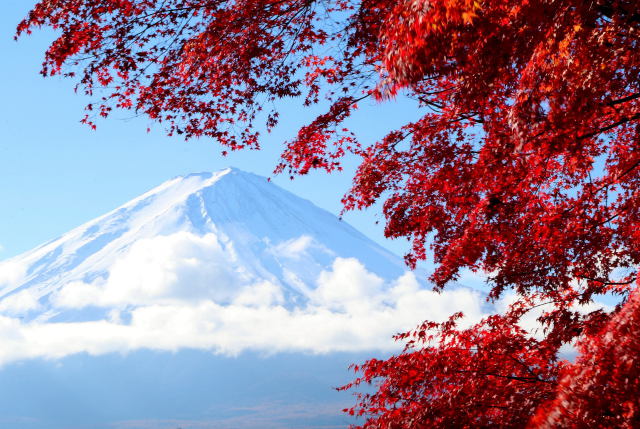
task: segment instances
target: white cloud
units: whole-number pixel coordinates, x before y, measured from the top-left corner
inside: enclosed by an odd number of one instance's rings
[[[82,308],[91,305],[97,304],[101,302],[102,292],[101,288],[95,285],[77,281],[69,283],[65,286],[57,293],[53,296],[52,300],[57,306],[69,308]]]
[[[0,289],[5,288],[10,288],[14,287],[18,285],[23,281],[26,276],[26,267],[24,264],[11,260],[7,260],[9,261],[0,262]]]
[[[269,307],[269,306],[282,304],[284,300],[282,289],[274,283],[264,281],[246,287],[241,290],[238,295],[234,298],[233,303],[236,305],[254,307]]]
[[[279,243],[271,247],[270,251],[279,258],[284,258],[296,261],[311,257],[311,254],[315,252],[317,254],[336,255],[332,251],[320,243],[312,237],[308,235],[302,235],[302,236]]]
[[[332,310],[355,311],[371,309],[372,306],[378,306],[383,297],[382,290],[384,283],[383,279],[367,271],[365,267],[358,261],[352,258],[348,259],[337,258],[334,262],[332,271],[323,271],[319,276],[317,288],[311,292],[311,298],[314,303]]]
[[[11,294],[0,301],[0,312],[12,314],[20,314],[29,311],[39,309],[41,306],[39,302],[39,296],[31,289],[24,289],[24,290]]]
[[[115,265],[108,279],[88,284],[79,282],[67,284],[54,298],[54,302],[66,308],[80,308],[93,304],[111,308],[104,320],[68,323],[35,321],[24,323],[16,318],[0,316],[0,363],[34,357],[57,358],[76,353],[100,354],[114,352],[124,353],[141,348],[164,350],[195,348],[231,355],[250,349],[263,352],[296,351],[320,353],[339,351],[397,350],[402,346],[393,341],[392,335],[413,328],[424,319],[444,320],[454,311],[464,310],[470,322],[482,317],[482,297],[475,291],[460,289],[439,293],[422,288],[411,272],[389,283],[370,272],[356,259],[335,258],[331,268],[322,272],[308,294],[306,301],[298,305],[286,304],[283,286],[269,281],[252,281],[251,277],[235,269],[233,252],[222,248],[214,236],[198,237],[184,232],[167,237],[139,242]],[[0,303],[7,308],[34,308],[26,292],[11,303]]]
[[[270,248],[284,251],[280,256],[298,261],[292,266],[283,266],[283,285],[276,279],[266,280],[243,269],[233,247],[224,245],[213,233],[202,237],[185,231],[170,235],[140,240],[116,260],[107,276],[88,283],[77,281],[69,283],[49,297],[54,309],[46,309],[37,289],[25,289],[5,297],[0,303],[0,364],[27,358],[56,358],[83,352],[91,354],[124,353],[142,348],[173,351],[183,348],[193,348],[231,355],[251,350],[269,353],[292,351],[319,353],[373,350],[398,351],[402,346],[391,339],[394,334],[412,329],[424,320],[445,321],[453,312],[462,311],[466,314],[465,325],[478,321],[490,310],[503,311],[514,298],[508,294],[491,310],[479,292],[465,288],[456,288],[437,293],[420,285],[413,273],[408,272],[393,281],[385,280],[370,271],[357,259],[336,257],[328,268],[318,268],[315,281],[304,282],[288,269],[301,265],[306,270],[314,241],[304,236]],[[103,307],[93,313],[98,320],[79,322],[47,322],[48,315],[82,309],[86,307]],[[0,264],[0,279],[14,283],[24,277],[24,270],[19,264]],[[545,308],[540,306],[523,320],[523,326],[535,334],[536,319]],[[16,315],[38,309],[44,316],[26,323]]]
[[[139,305],[180,301],[196,301],[204,299],[212,299],[218,302],[227,301],[236,294],[238,289],[251,281],[250,276],[237,267],[235,255],[232,248],[223,248],[214,234],[200,236],[187,232],[180,232],[167,236],[161,236],[137,241],[126,254],[115,262],[106,280],[101,278],[90,284],[79,282],[72,282],[63,287],[52,299],[57,306],[69,308],[81,308],[92,305],[101,307]]]
[[[288,240],[273,247],[273,253],[279,256],[292,259],[298,259],[305,254],[309,248],[313,245],[313,238],[307,235],[303,235],[295,239]]]

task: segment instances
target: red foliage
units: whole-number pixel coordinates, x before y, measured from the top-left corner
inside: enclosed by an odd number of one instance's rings
[[[457,314],[445,323],[425,323],[412,333],[400,335],[398,339],[411,338],[404,353],[383,361],[372,359],[356,369],[364,374],[353,383],[342,388],[351,388],[364,382],[377,384],[375,394],[358,394],[358,406],[347,410],[351,415],[365,415],[370,417],[362,428],[445,428],[524,427],[541,402],[550,399],[555,391],[555,381],[560,367],[556,362],[556,348],[531,338],[524,330],[520,329],[511,317],[493,316],[479,324],[468,329],[456,329],[456,321],[463,315]]]
[[[575,387],[567,380],[594,377],[583,370],[610,365],[595,350],[622,350],[626,340],[617,337],[590,347],[594,331],[622,329],[633,299],[611,315],[598,311],[581,315],[574,308],[606,293],[628,298],[640,258],[640,29],[640,3],[633,0],[362,0],[356,3],[343,0],[48,0],[40,2],[18,28],[18,35],[38,26],[50,26],[61,32],[46,53],[43,75],[79,73],[79,87],[90,95],[99,87],[104,95],[95,111],[106,118],[113,107],[138,111],[167,124],[169,133],[212,137],[232,149],[259,147],[256,120],[264,121],[268,130],[279,121],[276,109],[261,111],[283,97],[301,97],[306,106],[327,99],[332,106],[287,143],[278,171],[305,174],[311,169],[339,170],[341,157],[348,151],[363,157],[351,191],[344,199],[346,209],[364,208],[382,199],[387,236],[412,238],[414,247],[406,259],[410,266],[432,254],[438,266],[432,278],[439,289],[456,278],[462,267],[489,273],[490,299],[498,299],[505,290],[514,290],[520,297],[513,315],[488,320],[461,332],[448,325],[426,325],[418,333],[436,329],[444,338],[386,361],[366,364],[364,381],[383,380],[378,395],[361,398],[359,410],[371,417],[366,427],[450,427],[445,415],[461,426],[522,425],[548,397],[563,364],[556,362],[558,349],[583,335],[582,357],[562,375],[559,397]],[[424,115],[372,144],[363,146],[342,124],[364,97],[382,100],[400,94],[418,99]],[[554,306],[539,318],[546,328],[541,344],[529,338],[515,325],[527,307],[541,301]],[[615,400],[622,406],[587,418],[623,425],[635,416],[636,403]],[[614,377],[601,384],[605,394],[630,394],[622,379]],[[561,403],[545,406],[550,419],[562,419]],[[529,382],[502,377],[525,377],[525,366],[542,380]],[[443,370],[450,360],[456,373]],[[532,400],[521,407],[524,393]],[[630,329],[619,334],[630,341]]]
[[[561,427],[584,428],[640,428],[640,290],[636,290],[620,311],[612,317],[602,330],[584,339],[579,345],[580,355],[576,362],[568,367],[559,383],[557,396],[548,404],[541,407],[532,423],[536,428],[556,428]]]

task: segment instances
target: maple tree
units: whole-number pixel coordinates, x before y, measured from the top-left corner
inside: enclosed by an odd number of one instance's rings
[[[166,124],[169,134],[213,138],[230,149],[259,148],[259,128],[272,129],[278,122],[277,99],[300,98],[305,105],[328,103],[329,108],[287,142],[276,171],[302,175],[313,169],[336,170],[346,152],[362,158],[351,190],[344,198],[345,209],[360,209],[382,200],[388,238],[409,237],[414,245],[405,260],[411,266],[430,256],[438,265],[431,279],[439,290],[457,278],[463,268],[488,274],[489,298],[496,301],[512,290],[517,298],[507,312],[462,329],[454,318],[443,324],[427,323],[398,339],[408,342],[405,352],[386,361],[367,361],[355,383],[370,382],[379,386],[375,394],[363,395],[351,412],[367,416],[364,428],[521,426],[634,427],[640,405],[638,390],[637,294],[632,297],[640,254],[640,37],[640,3],[632,0],[360,0],[47,0],[39,2],[18,28],[19,35],[39,26],[51,26],[60,33],[46,53],[42,74],[77,77],[79,89],[92,96],[99,89],[99,102],[89,105],[85,122],[94,127],[92,112],[106,118],[114,107],[134,111]],[[343,124],[366,97],[381,101],[400,96],[416,99],[423,115],[372,144],[363,143]],[[535,337],[520,327],[523,316],[540,306],[543,333]],[[618,296],[619,304],[610,312],[580,308],[604,294]],[[560,348],[577,341],[581,354],[573,364],[559,358]]]

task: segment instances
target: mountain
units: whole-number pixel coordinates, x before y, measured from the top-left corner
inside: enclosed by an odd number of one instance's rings
[[[210,296],[224,301],[234,294],[232,289],[261,280],[280,286],[288,306],[305,301],[310,289],[322,271],[330,267],[336,257],[356,259],[363,262],[368,270],[385,279],[394,279],[405,271],[402,261],[333,215],[269,182],[266,178],[230,168],[219,172],[193,174],[172,179],[114,210],[73,230],[54,240],[0,264],[0,300],[5,299],[4,308],[11,309],[12,300],[16,303],[14,313],[28,320],[82,320],[92,316],[86,312],[73,314],[53,300],[66,285],[82,283],[89,285],[103,284],[108,281],[112,268],[138,244],[164,237],[179,237],[173,242],[168,240],[163,244],[181,246],[190,240],[200,245],[200,254],[210,251],[204,262],[191,270],[182,270],[175,282],[175,290],[185,295]],[[130,280],[124,280],[130,287],[146,288],[144,283],[154,281],[153,276],[132,285]],[[174,255],[180,258],[196,255]],[[21,298],[10,299],[21,292]],[[2,272],[6,280],[2,286]],[[199,269],[203,274],[193,275]]]
[[[403,261],[333,215],[255,175],[231,168],[214,173],[201,173],[174,178],[114,210],[22,255],[0,262],[0,426],[18,429],[77,429],[274,428],[343,428],[354,422],[339,411],[353,402],[349,391],[338,393],[332,388],[352,380],[347,366],[373,356],[383,357],[402,348],[391,339],[395,333],[410,329],[425,319],[442,320],[460,309],[475,320],[487,311],[478,292],[459,287],[440,293],[433,292],[403,267]]]

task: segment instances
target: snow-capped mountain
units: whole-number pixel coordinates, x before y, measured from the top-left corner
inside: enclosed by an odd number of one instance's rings
[[[0,387],[0,426],[21,429],[241,428],[252,429],[345,427],[352,422],[339,411],[352,403],[349,393],[338,394],[331,389],[352,379],[346,367],[376,354],[400,350],[402,346],[392,341],[392,334],[412,328],[425,319],[442,320],[460,309],[476,320],[486,311],[479,293],[460,287],[439,294],[420,284],[415,274],[406,271],[401,259],[377,245],[337,217],[255,175],[231,168],[215,173],[203,173],[174,178],[114,210],[22,255],[0,262]]]
[[[414,273],[406,272],[402,261],[333,215],[269,182],[266,178],[229,168],[216,173],[203,173],[174,178],[101,217],[87,223],[50,242],[0,264],[0,343],[0,363],[24,358],[65,356],[83,352],[98,354],[145,349],[175,350],[186,347],[234,355],[245,350],[326,352],[397,348],[391,337],[399,331],[410,329],[426,318],[443,319],[454,309],[464,309],[475,319],[482,313],[482,303],[475,292],[460,288],[440,295],[420,285]]]
[[[269,182],[266,178],[230,168],[216,173],[203,173],[174,178],[116,209],[39,247],[0,264],[0,300],[4,299],[6,309],[27,318],[51,319],[70,308],[80,308],[79,304],[71,306],[65,289],[71,285],[79,291],[84,284],[87,292],[109,287],[138,289],[149,298],[170,299],[174,294],[196,298],[212,297],[218,302],[230,300],[243,286],[265,281],[280,288],[288,306],[306,301],[313,285],[322,271],[328,269],[336,258],[354,258],[363,263],[368,270],[385,279],[393,279],[401,275],[404,268],[401,260],[331,214]],[[155,251],[177,259],[162,261],[175,267],[154,266]],[[130,304],[113,295],[105,301],[87,302],[87,307],[104,306],[100,303]],[[122,261],[128,259],[140,268],[125,271]],[[114,275],[121,285],[114,286]]]

